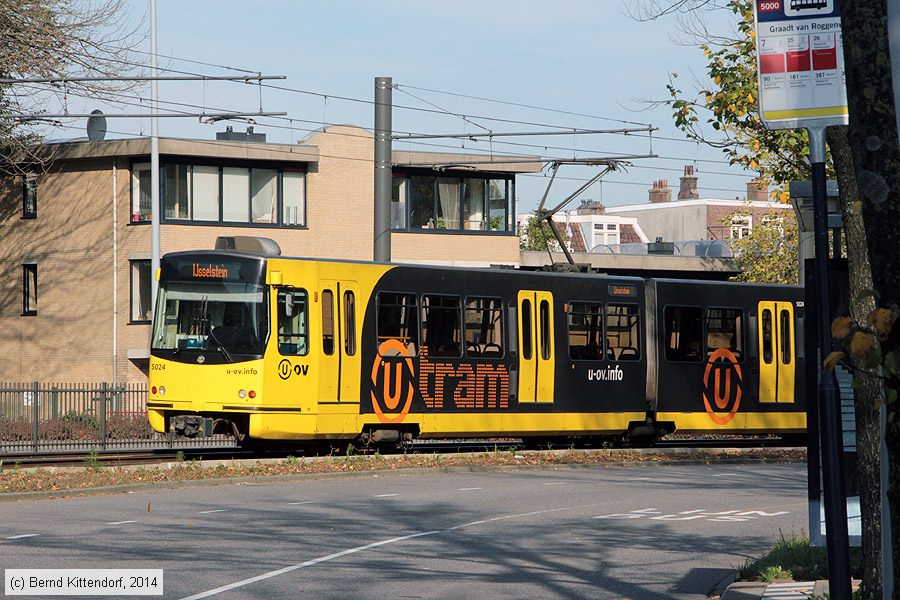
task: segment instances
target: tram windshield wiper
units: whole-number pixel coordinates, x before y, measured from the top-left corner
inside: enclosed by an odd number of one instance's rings
[[[224,356],[229,363],[234,362],[232,357],[228,351],[222,343],[217,337],[215,333],[213,328],[210,328],[209,333],[209,337],[216,345],[218,350],[221,351]]]

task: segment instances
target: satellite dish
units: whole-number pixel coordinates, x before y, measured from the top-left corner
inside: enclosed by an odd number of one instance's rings
[[[100,141],[104,140],[107,130],[106,120],[101,110],[96,109],[91,112],[92,116],[88,118],[87,125],[87,134],[90,141]]]

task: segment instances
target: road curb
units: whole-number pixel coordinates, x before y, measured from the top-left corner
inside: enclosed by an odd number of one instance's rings
[[[372,468],[363,460],[376,460],[372,457],[360,457],[359,468],[354,470],[249,475],[230,477],[217,477],[130,483],[108,486],[0,493],[0,503],[28,500],[50,499],[77,496],[90,496],[153,490],[192,487],[246,484],[262,480],[276,482],[333,477],[383,476],[387,474],[412,475],[430,472],[450,473],[535,470],[540,469],[577,470],[601,467],[612,468],[645,466],[649,468],[662,465],[730,464],[794,464],[803,462],[804,457],[774,456],[744,456],[732,451],[710,457],[708,449],[703,456],[656,460],[617,460],[590,462],[486,465],[482,464],[418,466],[391,468]],[[214,469],[221,466],[242,467],[282,464],[290,460],[286,458],[246,459],[175,462],[161,463],[151,468],[163,470],[181,468]],[[89,467],[38,467],[28,471],[43,469],[51,473],[87,471]],[[118,469],[133,471],[148,468],[142,465],[126,465],[119,467],[102,467],[106,469]],[[444,456],[477,458],[485,453],[467,453]],[[312,457],[303,460],[319,462],[331,459],[331,457]],[[524,459],[537,451],[522,451],[515,454]],[[571,450],[555,450],[546,452],[563,455]],[[376,459],[388,461],[393,457],[389,455]],[[634,454],[647,455],[648,451],[642,449]],[[689,452],[685,454],[699,454],[699,452]]]

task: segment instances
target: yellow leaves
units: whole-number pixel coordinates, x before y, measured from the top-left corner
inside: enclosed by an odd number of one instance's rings
[[[755,99],[752,93],[748,93],[747,97],[747,101],[751,103],[754,102]]]
[[[722,77],[717,75],[714,79],[714,82],[718,85],[720,84],[722,80],[721,78]]]
[[[867,316],[867,322],[878,334],[881,340],[887,339],[892,329],[893,321],[893,314],[890,309],[882,308],[877,308]]]
[[[874,347],[874,337],[872,334],[861,331],[856,331],[853,335],[850,342],[850,351],[853,356],[861,360],[866,358],[870,352]]]
[[[753,140],[752,145],[754,150],[759,150],[761,146],[759,140]]]
[[[839,361],[845,357],[845,353],[838,351],[834,351],[829,354],[825,359],[823,365],[825,371],[829,372],[833,371],[835,367],[839,362]]]
[[[752,169],[756,169],[758,165],[756,161],[752,159],[751,159],[749,163],[749,167]]]
[[[790,200],[790,195],[789,191],[782,191],[778,193],[778,198],[781,203],[788,203]]]
[[[842,339],[848,336],[853,322],[851,317],[843,316],[845,317],[839,317],[834,319],[831,325],[831,334],[834,339]]]
[[[712,52],[711,51],[709,47],[704,47],[703,49],[704,55],[708,55]]]
[[[706,94],[705,99],[705,100],[707,104],[711,103],[712,99],[712,97],[710,94]]]

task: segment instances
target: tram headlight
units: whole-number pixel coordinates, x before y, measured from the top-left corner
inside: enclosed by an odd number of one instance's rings
[[[247,394],[247,393],[245,390],[241,389],[238,393],[239,398],[243,399],[246,398]]]
[[[166,392],[166,388],[164,386],[160,386],[159,391],[160,396],[165,396]]]

